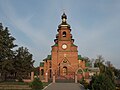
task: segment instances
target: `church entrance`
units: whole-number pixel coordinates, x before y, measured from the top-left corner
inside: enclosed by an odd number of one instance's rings
[[[64,64],[62,62],[59,66],[59,71],[58,69],[59,73],[56,77],[56,82],[59,83],[74,83],[75,81],[75,72],[71,66],[72,65],[66,64],[68,63]]]
[[[67,74],[67,67],[65,65],[63,68],[63,76],[66,76]]]

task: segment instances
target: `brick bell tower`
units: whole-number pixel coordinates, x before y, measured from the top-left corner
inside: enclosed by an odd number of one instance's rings
[[[62,17],[61,15],[62,22],[58,27],[57,32],[58,30],[58,34],[56,35],[56,39],[54,39],[55,44],[52,46],[51,57],[51,62],[52,66],[51,64],[53,70],[54,70],[56,75],[61,76],[65,76],[74,74],[75,71],[78,67],[79,60],[78,59],[78,52],[77,47],[74,43],[74,39],[72,37],[70,26],[67,22],[67,17],[65,13],[63,13]]]

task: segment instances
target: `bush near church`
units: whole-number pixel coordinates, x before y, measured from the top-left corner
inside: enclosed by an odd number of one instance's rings
[[[43,88],[43,83],[38,79],[40,78],[35,78],[34,81],[29,85],[31,86],[33,90],[42,90]]]
[[[78,82],[81,82],[79,83],[83,85],[85,89],[88,89],[89,87],[89,83],[86,82],[84,78],[83,78]]]

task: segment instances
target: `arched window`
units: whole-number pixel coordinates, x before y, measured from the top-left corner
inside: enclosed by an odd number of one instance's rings
[[[63,68],[63,75],[67,75],[67,67],[65,65]]]
[[[44,71],[45,70],[41,69],[41,75],[44,75]]]
[[[64,37],[66,37],[66,32],[64,31],[62,35]]]

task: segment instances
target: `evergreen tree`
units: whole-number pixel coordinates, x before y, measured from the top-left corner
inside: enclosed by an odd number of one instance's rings
[[[95,65],[93,66],[98,67],[99,67],[100,71],[100,73],[106,72],[105,71],[105,65],[103,64],[104,62],[104,58],[100,55],[96,57],[98,58],[95,60]]]
[[[92,90],[115,90],[115,85],[112,80],[107,76],[109,75],[107,75],[103,73],[104,74],[102,74],[95,76],[93,80],[95,80],[91,82],[93,82],[91,86],[92,86]]]
[[[5,30],[2,25],[2,23],[0,23],[0,74],[2,75],[2,79],[6,79],[7,75],[8,75],[13,72],[14,72],[14,69],[13,65],[14,61],[14,51],[12,50],[16,45],[12,42],[15,40],[14,36],[13,38],[9,32],[8,28],[6,26]]]
[[[0,77],[2,77],[2,80],[6,80],[8,76],[13,75],[15,75],[17,78],[23,80],[21,79],[25,77],[29,75],[27,74],[30,73],[32,71],[33,67],[34,60],[32,58],[32,54],[29,53],[27,48],[19,47],[18,50],[14,51],[13,52],[13,48],[17,46],[18,45],[16,45],[13,43],[15,39],[15,38],[11,36],[7,27],[4,29],[2,25],[2,23],[0,23]]]
[[[99,67],[100,71],[100,74],[98,75],[93,76],[92,81],[90,83],[90,87],[91,85],[90,89],[95,90],[115,90],[115,85],[114,81],[115,81],[114,73],[111,67],[106,66],[103,64],[104,60],[102,57],[103,56],[100,56],[96,59],[95,66]]]
[[[16,49],[16,54],[14,66],[15,66],[15,70],[17,79],[22,80],[22,79],[27,77],[28,76],[28,72],[29,73],[33,70],[33,66],[34,60],[32,58],[32,54],[30,54],[27,48],[19,47],[17,51]]]

